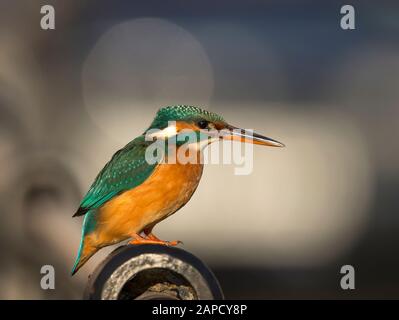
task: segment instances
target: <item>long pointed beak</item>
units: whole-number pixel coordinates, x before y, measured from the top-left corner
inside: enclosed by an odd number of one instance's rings
[[[273,139],[263,136],[254,132],[248,131],[229,125],[223,132],[221,136],[222,139],[254,144],[266,146],[279,147],[284,147],[286,146],[282,143]]]

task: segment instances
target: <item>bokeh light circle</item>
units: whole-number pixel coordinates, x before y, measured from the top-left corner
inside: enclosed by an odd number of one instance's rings
[[[179,104],[191,104],[208,105],[213,89],[213,72],[207,56],[202,46],[191,34],[181,27],[162,19],[150,18],[140,18],[117,24],[102,35],[92,49],[84,63],[82,73],[82,83],[83,95],[86,109],[93,122],[108,135],[120,142],[127,142],[145,129],[151,120],[148,116],[164,105]]]

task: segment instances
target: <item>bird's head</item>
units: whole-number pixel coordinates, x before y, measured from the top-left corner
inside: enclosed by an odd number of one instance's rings
[[[161,108],[157,113],[151,125],[147,130],[146,133],[152,130],[159,130],[155,135],[159,138],[168,138],[185,134],[189,131],[193,132],[201,141],[205,141],[204,146],[219,139],[236,141],[274,147],[283,147],[283,144],[275,140],[253,132],[249,133],[242,129],[233,126],[228,123],[218,114],[194,106],[180,105],[178,106],[169,106]]]

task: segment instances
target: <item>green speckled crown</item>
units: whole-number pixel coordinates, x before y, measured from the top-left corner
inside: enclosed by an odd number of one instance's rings
[[[189,122],[202,120],[206,120],[212,122],[220,121],[225,122],[223,118],[215,113],[204,110],[198,107],[193,106],[181,105],[176,106],[169,106],[161,108],[157,113],[149,129],[156,129],[154,128],[162,129],[168,126],[168,121],[185,121]]]

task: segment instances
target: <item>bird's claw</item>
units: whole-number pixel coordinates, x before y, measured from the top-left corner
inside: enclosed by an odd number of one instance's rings
[[[129,244],[137,245],[142,244],[157,244],[169,246],[176,246],[179,244],[183,244],[183,242],[179,240],[169,241],[165,241],[157,239],[158,240],[152,239],[139,238],[135,238],[130,241],[129,240]]]
[[[162,240],[157,237],[149,230],[148,232],[144,231],[145,237],[143,238],[142,239],[146,241],[151,241],[152,243],[156,243],[168,246],[176,246],[180,244],[183,244],[183,242],[179,240],[167,241]]]

